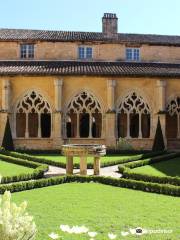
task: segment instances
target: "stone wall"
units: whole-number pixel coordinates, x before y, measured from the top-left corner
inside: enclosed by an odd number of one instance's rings
[[[84,43],[82,42],[53,42],[39,41],[35,43],[35,60],[78,60],[78,46],[84,45],[93,47],[93,60],[104,60],[115,61],[119,60],[122,61],[126,59],[125,52],[126,46],[131,47],[136,47],[136,46],[141,48],[140,52],[141,60],[144,61],[155,62],[159,61],[164,62],[180,62],[180,47],[170,46],[153,46],[145,44],[132,46],[131,44],[123,44],[113,43],[89,42]],[[21,42],[6,42],[0,41],[0,60],[16,60],[20,59],[20,46]]]

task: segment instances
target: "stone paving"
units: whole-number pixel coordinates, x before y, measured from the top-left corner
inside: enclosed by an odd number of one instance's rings
[[[100,176],[107,176],[111,177],[120,178],[122,176],[119,172],[118,174],[118,165],[114,165],[114,166],[105,167],[100,169]],[[49,166],[49,171],[45,173],[45,177],[49,177],[65,175],[66,173],[66,169],[58,167],[53,166]],[[88,169],[87,172],[88,175],[93,175],[93,169]],[[73,173],[75,174],[79,174],[80,173],[80,169],[74,169]]]

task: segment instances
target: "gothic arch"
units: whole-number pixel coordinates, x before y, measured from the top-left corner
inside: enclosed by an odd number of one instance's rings
[[[147,103],[147,104],[149,108],[150,113],[152,113],[152,109],[154,109],[154,105],[152,100],[150,98],[147,93],[146,93],[140,89],[135,87],[136,88],[130,89],[132,90],[127,89],[126,88],[116,102],[116,109],[120,108],[119,107],[119,105],[125,98],[133,93],[135,93],[142,98],[145,103]]]
[[[72,93],[70,98],[68,100],[64,105],[63,110],[63,112],[66,112],[69,104],[73,101],[74,97],[78,95],[83,92],[86,92],[93,96],[94,100],[95,98],[96,100],[100,105],[102,113],[105,113],[105,105],[101,97],[99,96],[97,97],[95,93],[91,89],[87,88],[82,88],[78,90],[77,90]]]
[[[16,98],[12,105],[11,111],[14,112],[14,111],[17,107],[18,103],[23,99],[25,95],[31,93],[29,92],[35,91],[36,93],[41,95],[45,101],[47,101],[50,107],[52,113],[54,110],[54,106],[51,100],[47,95],[46,92],[45,92],[38,88],[30,88],[32,89],[27,89]]]
[[[167,113],[166,118],[166,132],[167,138],[176,138],[180,139],[180,93],[178,96],[178,94],[174,96],[172,96],[170,97],[167,102],[166,109]],[[170,126],[172,127],[169,127]]]
[[[102,109],[101,105],[97,99],[93,94],[86,90],[82,90],[76,94],[66,106],[64,113],[64,129],[65,137],[72,138],[99,138],[101,137],[102,127]]]
[[[131,91],[126,94],[122,99],[121,97],[116,109],[117,115],[117,117],[118,137],[137,138],[149,138],[150,136],[150,128],[151,110],[148,104],[144,99],[139,93],[135,91]]]
[[[14,111],[15,119],[15,129],[16,135],[17,137],[34,138],[41,138],[41,137],[45,138],[49,138],[51,135],[52,112],[52,110],[49,102],[45,99],[43,95],[36,90],[32,89],[27,92],[16,102]]]

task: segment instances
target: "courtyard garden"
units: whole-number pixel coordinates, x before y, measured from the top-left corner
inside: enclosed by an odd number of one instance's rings
[[[88,239],[101,240],[112,239],[116,236],[114,239],[137,239],[136,227],[143,229],[141,239],[170,239],[174,240],[178,239],[179,234],[180,216],[177,210],[180,206],[180,172],[180,154],[171,152],[128,153],[108,154],[102,158],[101,166],[105,168],[114,165],[119,166],[119,178],[100,176],[60,176],[48,178],[43,177],[44,173],[48,170],[48,165],[54,165],[57,167],[65,166],[65,157],[59,154],[28,154],[0,149],[0,172],[2,176],[2,182],[0,185],[0,194],[2,194],[7,190],[12,192],[12,201],[19,205],[23,200],[28,200],[28,213],[33,216],[38,230],[36,240],[49,240],[58,235],[57,239],[74,240],[84,240]],[[90,238],[87,233],[79,234],[69,233],[60,229],[60,225],[76,226],[85,226],[90,231],[98,234],[93,238]],[[75,157],[75,168],[79,166],[79,159]],[[93,160],[92,158],[88,158],[89,167],[91,168]]]

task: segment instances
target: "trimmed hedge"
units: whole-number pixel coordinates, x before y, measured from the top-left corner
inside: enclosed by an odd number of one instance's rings
[[[173,177],[167,176],[163,177],[159,176],[154,176],[146,174],[136,173],[130,170],[135,168],[144,166],[159,162],[166,161],[177,157],[180,156],[180,153],[172,153],[162,156],[158,156],[150,159],[140,160],[135,162],[131,162],[124,165],[117,167],[119,168],[119,172],[122,173],[124,178],[149,182],[165,184],[169,184],[173,185],[180,186],[180,178],[178,177]]]
[[[47,149],[49,150],[43,149],[19,149],[17,147],[15,151],[20,153],[29,154],[61,154],[61,150],[59,149]]]
[[[91,181],[99,183],[118,187],[127,188],[149,192],[162,194],[176,196],[180,196],[180,187],[168,184],[149,183],[147,182],[133,180],[121,178],[118,179],[110,177],[94,176],[82,176],[72,175],[74,176],[52,177],[54,178],[43,179],[31,181],[26,181],[17,183],[5,184],[1,184],[0,187],[0,194],[2,194],[7,190],[13,192],[17,192],[27,190],[55,185],[66,183],[75,182],[80,182],[82,183],[87,182],[91,182]]]
[[[29,161],[30,160],[25,160],[16,158],[9,156],[5,156],[7,155],[0,154],[0,160],[3,161],[15,164],[20,165],[31,168],[34,168],[34,171],[31,173],[21,174],[12,176],[8,176],[2,177],[1,181],[2,185],[4,183],[8,183],[15,182],[24,181],[32,179],[38,179],[43,177],[44,176],[44,172],[48,171],[48,165],[42,164],[37,163]]]
[[[12,152],[1,149],[0,152],[3,154],[17,158],[28,160],[41,163],[55,166],[63,168],[66,168],[66,163],[60,162],[58,162],[42,158],[38,158],[34,156],[17,152]],[[156,156],[161,155],[163,155],[167,152],[163,151],[161,152],[150,152],[145,154],[141,154],[134,156],[129,156],[127,159],[127,156],[123,159],[106,162],[102,163],[101,161],[101,167],[104,167],[116,165],[133,161],[136,161],[142,159]],[[88,169],[92,169],[93,167],[93,163],[88,163],[87,166]],[[78,163],[74,163],[74,168],[79,168],[80,166],[80,164]]]

